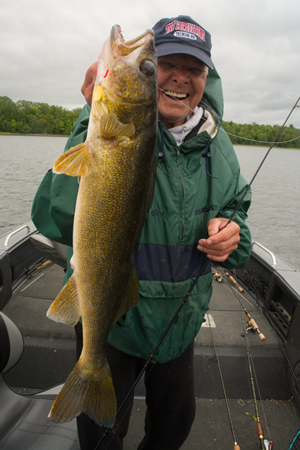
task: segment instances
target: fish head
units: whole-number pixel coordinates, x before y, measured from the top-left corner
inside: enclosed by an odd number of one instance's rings
[[[101,90],[102,100],[110,108],[123,110],[125,105],[130,109],[130,105],[134,105],[135,109],[139,104],[144,108],[148,106],[156,111],[157,97],[157,61],[156,50],[154,40],[154,34],[152,30],[146,30],[143,34],[132,40],[126,41],[123,36],[119,24],[112,27],[110,36],[106,41],[102,49],[98,62],[97,78],[95,84],[95,91],[99,92],[99,85],[101,85]]]

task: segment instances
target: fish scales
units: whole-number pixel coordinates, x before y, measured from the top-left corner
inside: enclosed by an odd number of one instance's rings
[[[72,264],[74,273],[46,314],[54,320],[75,325],[81,316],[83,328],[83,348],[81,356],[54,403],[49,415],[50,419],[56,422],[65,422],[84,412],[100,425],[112,427],[116,417],[116,402],[112,379],[105,351],[109,331],[119,318],[137,303],[139,294],[138,281],[132,258],[134,248],[138,241],[143,223],[152,201],[155,178],[155,152],[157,115],[156,53],[152,31],[147,30],[144,34],[126,43],[118,26],[113,26],[110,39],[105,43],[99,58],[97,78],[94,89],[90,120],[86,142],[70,150],[60,157],[54,166],[54,172],[80,177],[80,181],[74,219]]]

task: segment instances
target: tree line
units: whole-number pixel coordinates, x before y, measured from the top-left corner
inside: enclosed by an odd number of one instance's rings
[[[0,96],[0,132],[9,133],[14,133],[62,135],[68,135],[71,133],[73,124],[77,119],[82,108],[77,108],[70,111],[60,106],[51,106],[46,103],[39,103],[22,100],[16,102],[16,103],[6,96]]]
[[[281,127],[278,125],[259,125],[255,123],[249,124],[237,124],[231,121],[227,122],[223,121],[222,126],[228,134],[233,145],[270,146],[274,141]],[[275,146],[286,148],[300,148],[300,129],[295,128],[292,124],[283,129],[279,137],[278,141],[283,143]]]
[[[60,106],[51,106],[46,103],[38,103],[29,101],[21,100],[15,103],[9,98],[5,96],[0,97],[0,132],[8,133],[49,134],[70,135],[73,124],[77,119],[82,108],[77,108],[70,111]],[[249,124],[238,124],[231,121],[226,123],[225,121],[221,124],[229,136],[233,145],[249,145],[268,146],[268,143],[273,142],[280,128],[280,125],[259,125],[255,123]],[[279,144],[278,146],[290,148],[300,148],[300,139],[296,139],[300,134],[300,129],[295,128],[292,124],[285,128],[280,137],[280,142],[285,141],[290,141],[287,143]]]

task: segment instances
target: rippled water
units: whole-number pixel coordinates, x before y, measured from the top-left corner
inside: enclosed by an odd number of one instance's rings
[[[300,165],[300,151],[273,148],[252,186],[253,198],[248,221],[252,234],[253,239],[266,246],[294,266],[300,270],[300,264],[298,260],[300,252],[300,233],[299,229],[300,203],[299,177]],[[33,197],[45,173],[63,151],[67,138],[59,137],[19,136],[0,136],[0,187],[2,195],[0,206],[0,235],[5,233],[29,220]],[[243,174],[249,183],[266,152],[266,148],[243,146],[235,146]]]
[[[0,190],[1,194],[0,209],[0,235],[1,235],[29,220],[31,211],[32,202],[37,189],[47,170],[53,166],[53,164],[62,152],[68,138],[60,137],[20,136],[9,136],[1,135],[0,140]]]
[[[251,230],[253,240],[258,241],[283,258],[295,267],[300,270],[299,256],[300,252],[300,232],[299,228],[300,206],[300,179],[299,175],[300,169],[300,151],[273,148],[252,185],[252,203],[249,213],[248,224]],[[239,159],[243,174],[249,183],[267,150],[266,148],[236,146],[235,149]]]

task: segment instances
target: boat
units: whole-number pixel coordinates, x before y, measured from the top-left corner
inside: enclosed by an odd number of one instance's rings
[[[248,450],[258,448],[257,418],[263,426],[266,450],[273,448],[283,450],[300,448],[300,327],[300,272],[258,242],[253,242],[251,258],[245,268],[229,271],[218,265],[213,265],[213,296],[204,322],[195,340],[194,372],[197,413],[190,435],[182,447],[183,450],[240,448]],[[54,424],[47,417],[56,396],[75,362],[75,333],[71,327],[53,322],[46,318],[46,311],[62,287],[66,266],[66,247],[40,235],[32,222],[28,222],[0,237],[0,450],[18,449],[23,450],[76,450],[80,448],[78,440],[75,420],[62,424]],[[136,449],[143,435],[143,422],[145,410],[145,390],[142,378],[135,390],[135,398],[129,432],[124,441],[124,450]],[[257,411],[255,407],[254,395],[257,399]],[[107,439],[114,437],[108,433]]]

